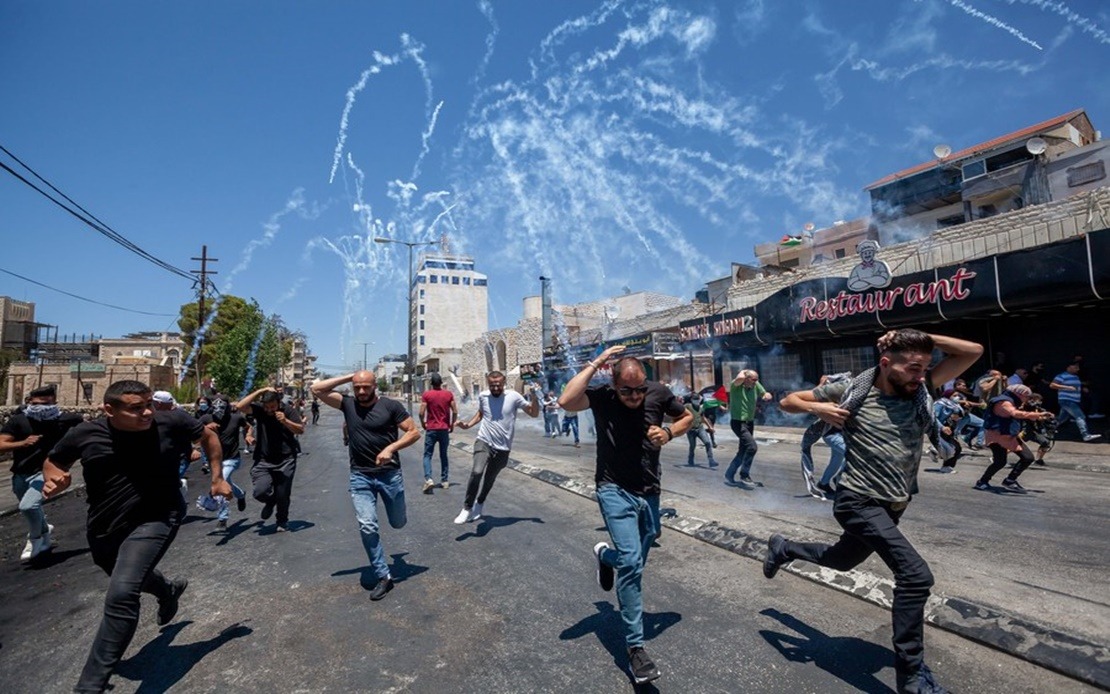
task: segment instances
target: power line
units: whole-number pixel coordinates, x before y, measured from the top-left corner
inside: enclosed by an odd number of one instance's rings
[[[80,213],[68,206],[1,161],[0,167],[102,235],[147,260],[170,272],[186,279],[193,280],[192,274],[154,256],[120,234],[72,199],[48,181],[6,148],[0,145],[0,149],[26,170],[77,209]]]
[[[62,290],[58,289],[8,270],[0,267],[0,272],[4,273],[36,285],[82,301],[132,313],[154,316],[170,316],[177,317],[178,314],[159,313],[143,311],[114,305],[90,299]]]

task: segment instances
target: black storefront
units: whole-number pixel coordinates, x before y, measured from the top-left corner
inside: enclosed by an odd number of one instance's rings
[[[680,346],[687,351],[713,350],[715,383],[729,381],[740,368],[753,367],[760,371],[764,385],[775,392],[812,386],[822,374],[869,367],[875,363],[874,343],[879,335],[891,328],[910,327],[957,336],[984,344],[985,356],[968,374],[974,378],[995,363],[1001,351],[1010,370],[1044,361],[1050,378],[1061,371],[1074,356],[1082,353],[1093,391],[1110,397],[1110,256],[1110,228],[1065,241],[996,255],[929,271],[894,276],[888,287],[855,293],[847,288],[847,277],[831,277],[805,280],[772,294],[752,308],[680,323]]]

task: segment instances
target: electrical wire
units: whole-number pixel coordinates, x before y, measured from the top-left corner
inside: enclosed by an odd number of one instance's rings
[[[176,317],[180,314],[159,313],[143,311],[114,305],[86,298],[45,284],[0,267],[0,272],[7,274],[22,280],[36,285],[82,301],[118,310],[134,313],[153,316],[164,317]]]
[[[102,235],[152,263],[172,273],[189,280],[194,280],[193,274],[160,259],[146,251],[117,232],[69,197],[6,148],[0,145],[0,149],[26,170],[77,209],[80,213],[60,201],[3,162],[0,162],[0,167]]]

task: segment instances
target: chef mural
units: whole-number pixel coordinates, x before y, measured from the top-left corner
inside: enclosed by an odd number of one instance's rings
[[[855,292],[861,292],[889,287],[892,279],[890,269],[884,261],[875,259],[879,246],[876,240],[867,239],[857,244],[856,249],[862,261],[852,271],[847,281],[847,288]]]

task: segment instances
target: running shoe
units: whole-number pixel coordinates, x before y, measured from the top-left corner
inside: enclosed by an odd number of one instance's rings
[[[266,520],[272,516],[275,506],[274,502],[267,502],[263,507],[260,513],[261,519]]]
[[[471,510],[464,507],[455,518],[453,521],[454,524],[463,524],[467,522],[470,518]]]
[[[445,480],[440,483],[441,488],[445,489],[449,489],[450,485],[449,481]]]
[[[372,601],[378,601],[385,597],[386,594],[393,589],[394,584],[390,576],[379,580],[369,594]]]
[[[1089,434],[1083,437],[1083,442],[1088,442],[1096,440],[1101,438],[1101,434]]]
[[[182,593],[186,590],[188,583],[187,579],[179,579],[170,582],[169,595],[158,600],[158,605],[157,622],[158,626],[163,626],[169,623],[177,613],[179,606],[179,599]]]
[[[977,481],[973,488],[980,491],[991,491],[991,486],[987,482],[981,481]]]
[[[237,498],[237,507],[240,512],[245,511],[246,505],[246,501],[245,496]]]
[[[614,584],[614,568],[602,562],[601,556],[604,549],[608,549],[611,547],[605,542],[599,542],[594,546],[593,551],[597,564],[596,576],[598,584],[603,591],[612,591]]]
[[[772,579],[783,565],[790,560],[784,554],[786,540],[782,535],[777,533],[771,535],[768,541],[768,548],[763,565],[763,572],[766,578]]]
[[[431,494],[435,486],[435,484],[430,478],[425,480],[422,490],[424,494]]]
[[[1015,479],[1008,477],[1002,481],[1002,486],[1013,491],[1022,492],[1026,491],[1024,487]]]
[[[764,487],[763,483],[755,481],[749,476],[741,476],[740,481],[743,483],[756,487]]]
[[[466,521],[470,522],[475,521],[481,519],[482,515],[483,505],[482,503],[475,503]]]
[[[629,670],[636,684],[644,684],[656,680],[662,675],[652,660],[647,654],[643,647],[634,647],[629,650]]]

